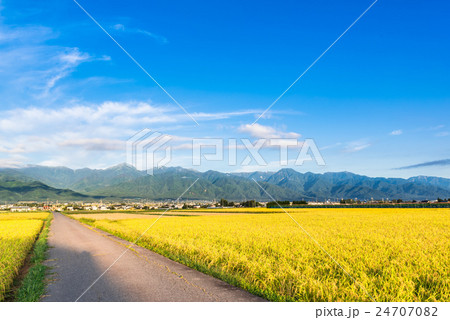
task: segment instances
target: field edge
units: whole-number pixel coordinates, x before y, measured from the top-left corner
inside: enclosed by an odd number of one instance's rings
[[[50,213],[48,217],[44,221],[44,225],[30,253],[30,266],[20,283],[18,288],[14,294],[13,302],[38,302],[45,293],[46,287],[45,278],[49,267],[43,264],[47,257],[48,245],[48,238],[49,230],[53,217],[53,213]]]

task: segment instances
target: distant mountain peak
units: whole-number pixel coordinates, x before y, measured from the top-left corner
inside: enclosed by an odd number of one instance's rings
[[[135,167],[125,162],[123,163],[121,163],[114,166],[109,167],[103,170],[113,170],[130,169],[136,170],[138,171]]]

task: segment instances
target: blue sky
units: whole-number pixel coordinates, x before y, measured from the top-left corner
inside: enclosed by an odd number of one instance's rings
[[[252,139],[297,137],[314,139],[326,163],[324,167],[311,162],[299,167],[290,162],[288,166],[302,172],[350,171],[371,176],[407,177],[421,174],[450,177],[450,121],[450,63],[450,22],[447,17],[450,6],[446,1],[395,1],[379,0],[250,130],[249,125],[351,24],[374,1],[195,1],[77,1],[198,121],[199,127],[71,0],[44,1],[1,0],[0,18],[0,166],[17,166],[32,164],[103,168],[125,161],[125,141],[137,131],[147,128],[173,136],[173,156],[170,165],[192,166],[192,152],[189,148],[192,138]],[[283,168],[277,163],[278,153],[274,148],[262,148],[268,166],[260,167],[256,164],[230,166],[224,161],[205,161],[198,170],[245,171],[254,170],[271,171]],[[238,152],[239,163],[247,155],[242,147]],[[289,153],[290,160],[295,160],[297,148]]]

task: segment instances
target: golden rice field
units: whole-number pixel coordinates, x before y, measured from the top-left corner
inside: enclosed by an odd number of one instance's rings
[[[19,212],[15,213],[5,212],[0,212],[0,221],[3,220],[44,220],[48,217],[49,213],[47,212]]]
[[[43,220],[47,218],[50,213],[0,213],[0,301],[4,300],[5,294],[9,289],[12,284],[14,279],[18,274],[40,231],[43,225]]]
[[[298,225],[285,213],[226,215],[224,211],[217,215],[162,218],[143,236],[138,245],[148,248],[191,267],[212,275],[273,301],[369,301],[373,299],[377,301],[450,301],[450,209],[315,209],[290,209],[289,214],[300,224]],[[82,220],[96,227],[134,242],[157,218],[109,220],[108,215],[96,215],[94,220]],[[357,282],[353,281],[324,251],[330,254]],[[255,209],[254,213],[273,212],[277,210]]]
[[[70,214],[70,216],[77,220],[84,219],[88,219],[103,220],[101,219],[110,220],[139,219],[151,219],[159,216],[164,213],[165,218],[169,217],[192,216],[196,216],[203,215],[201,216],[212,215],[227,215],[238,214],[240,213],[210,212],[212,211],[198,212],[194,211],[190,212],[186,211],[167,211],[165,214],[164,211],[159,212],[155,212],[135,213],[124,212],[108,213],[99,213],[95,212],[91,213],[80,213]]]

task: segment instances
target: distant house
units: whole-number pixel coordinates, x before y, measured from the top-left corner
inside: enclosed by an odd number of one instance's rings
[[[27,212],[31,211],[31,208],[26,206],[14,206],[10,208],[11,212]]]

